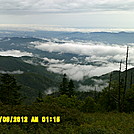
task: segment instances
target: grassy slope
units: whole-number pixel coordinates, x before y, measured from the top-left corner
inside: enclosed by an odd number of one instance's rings
[[[81,133],[85,134],[87,133],[98,134],[129,134],[127,133],[132,134],[134,133],[134,114],[118,113],[89,113],[84,115],[85,122],[78,128],[79,132],[77,133]]]
[[[72,109],[65,107],[63,107],[56,105],[52,102],[51,103],[41,103],[33,104],[30,106],[23,106],[25,105],[10,107],[12,106],[1,105],[0,108],[0,115],[21,115],[26,116],[30,115],[43,116],[57,116],[57,115],[61,117],[61,122],[59,123],[40,123],[42,122],[36,123],[25,123],[21,123],[23,124],[17,123],[11,123],[10,125],[6,123],[4,124],[0,124],[0,129],[2,134],[4,133],[8,134],[13,133],[13,134],[17,133],[22,134],[133,134],[134,132],[134,113],[129,114],[123,113],[112,113],[114,112],[108,113],[83,113],[79,111],[76,109]]]

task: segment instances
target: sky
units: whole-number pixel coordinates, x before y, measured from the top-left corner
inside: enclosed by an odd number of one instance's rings
[[[47,25],[54,25],[64,27],[69,27],[90,28],[134,28],[134,0],[11,0],[0,0],[0,24],[20,24],[18,25],[26,24]]]

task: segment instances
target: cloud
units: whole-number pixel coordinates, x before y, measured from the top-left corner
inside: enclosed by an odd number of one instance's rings
[[[101,85],[106,83],[108,82],[101,79],[92,79],[94,82]]]
[[[47,57],[43,58],[43,59],[51,64],[62,63],[65,61],[63,60],[53,59],[49,59]]]
[[[73,64],[71,63],[65,63],[57,61],[51,62],[54,60],[50,59],[46,59],[49,61],[54,64],[49,64],[48,69],[48,71],[52,71],[53,72],[62,74],[66,73],[71,79],[76,80],[78,81],[83,79],[86,76],[90,77],[95,76],[99,76],[110,72],[115,70],[119,70],[119,63],[121,60],[123,61],[122,66],[122,71],[124,71],[125,67],[125,61],[126,49],[126,45],[122,45],[112,44],[114,45],[109,44],[89,42],[85,43],[79,42],[65,42],[64,44],[60,44],[51,42],[43,43],[37,42],[33,42],[34,47],[43,51],[55,52],[62,53],[68,53],[77,54],[78,56],[78,58],[72,58],[78,60],[73,60]],[[134,47],[131,43],[131,46],[129,46],[129,67],[127,68],[132,68],[134,64],[134,55],[133,50],[134,52]],[[79,64],[79,57],[83,56],[82,55],[86,56],[84,61],[82,63],[84,64]]]
[[[16,57],[29,56],[33,56],[33,54],[32,53],[24,52],[25,51],[21,52],[20,50],[9,50],[5,51],[0,51],[0,55],[3,56],[11,56]]]
[[[11,74],[23,74],[25,72],[18,70],[10,72],[12,71],[1,71],[0,69],[0,73],[4,74],[8,74],[6,73]]]
[[[31,60],[23,60],[24,62],[29,64],[37,66],[35,65],[40,65],[36,63]]]
[[[69,78],[77,81],[82,80],[83,80],[83,79],[86,75],[87,77],[98,76],[108,73],[115,70],[119,70],[119,63],[109,63],[111,62],[108,63],[105,65],[102,64],[101,66],[90,65],[86,65],[70,64],[64,64],[66,63],[62,64],[64,63],[60,64],[50,64],[47,69],[49,71],[53,71],[51,72],[63,74],[66,73],[69,77]],[[122,65],[122,70],[126,69],[125,68],[125,64]],[[129,68],[133,67],[129,65]]]
[[[90,70],[91,70],[95,67],[91,66],[82,65],[72,64],[66,64],[62,63],[64,64],[50,64],[48,67],[48,71],[52,71],[53,72],[62,74],[66,73],[69,77],[71,79],[76,80],[78,81],[83,79],[83,77],[88,75],[89,72],[90,74]]]
[[[106,62],[110,60],[118,62],[120,62],[121,58],[123,60],[125,59],[126,49],[126,45],[110,44],[106,44],[98,42],[89,42],[85,43],[79,42],[67,42],[63,44],[61,44],[50,42],[45,43],[35,42],[30,43],[33,44],[35,48],[43,51],[56,52],[66,53],[70,53],[79,55],[83,55],[87,56],[85,60],[88,62],[95,61],[102,61]],[[133,64],[134,62],[134,58],[133,60],[134,54],[133,55],[134,47],[133,45],[131,45],[129,51],[130,59],[129,59]]]
[[[125,32],[134,32],[134,29],[133,28],[129,29],[131,28],[101,28],[97,29],[97,28],[92,29],[88,28],[84,29],[85,28],[76,28],[64,27],[60,25],[45,25],[41,24],[43,25],[35,24],[0,24],[0,29],[3,30],[7,30],[22,31],[26,31],[35,32],[36,30],[45,31],[54,31],[69,32],[81,32],[85,33],[90,32],[109,32],[116,33],[124,31]],[[1,33],[8,34],[12,34],[12,32],[0,32]]]
[[[79,86],[78,90],[84,92],[82,91],[87,92],[93,90],[93,91],[97,90],[95,91],[103,91],[101,90],[108,86],[108,84],[106,83],[103,85],[95,84],[94,86],[84,85],[79,84]]]
[[[43,92],[47,95],[50,94],[51,94],[58,91],[58,88],[54,87],[50,87],[52,88],[49,88]]]
[[[108,0],[88,0],[50,0],[49,1],[45,0],[11,0],[0,0],[0,11],[1,13],[10,14],[24,14],[43,13],[60,13],[81,12],[85,12],[104,11],[133,11],[134,1],[132,0],[123,1],[121,0],[112,0],[114,1]]]

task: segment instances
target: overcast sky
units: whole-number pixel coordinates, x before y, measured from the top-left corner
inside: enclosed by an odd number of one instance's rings
[[[117,28],[134,28],[134,0],[0,0],[0,24],[39,24],[52,25],[56,25],[72,27],[87,27],[96,28],[100,27]]]

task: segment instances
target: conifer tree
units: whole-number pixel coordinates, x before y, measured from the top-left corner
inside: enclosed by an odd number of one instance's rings
[[[38,97],[36,98],[36,102],[43,102],[43,95],[41,91],[39,89]]]
[[[75,86],[74,85],[73,80],[69,80],[67,79],[67,75],[65,74],[64,73],[62,83],[60,85],[60,91],[59,89],[60,95],[66,94],[64,95],[68,95],[66,96],[71,97],[73,94],[74,96],[74,90]]]
[[[15,77],[14,79],[14,76],[7,74],[2,74],[0,84],[0,101],[4,104],[11,105],[15,105],[20,104],[20,100],[21,101],[19,90],[22,88],[17,84]]]
[[[64,73],[62,83],[60,85],[60,93],[61,95],[66,94],[67,96],[68,90],[68,84],[67,75],[65,74]]]
[[[75,89],[74,84],[72,80],[70,80],[68,86],[68,95],[70,98],[73,94],[74,96],[74,87]]]

